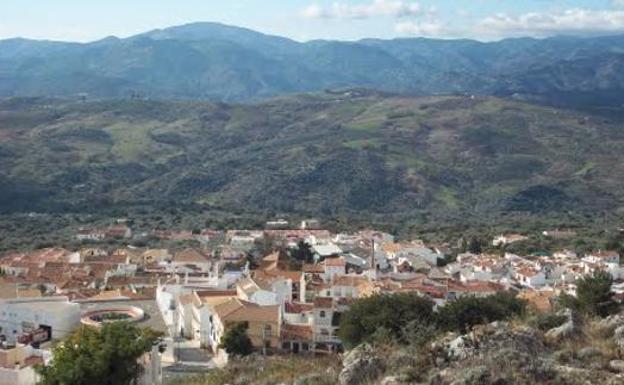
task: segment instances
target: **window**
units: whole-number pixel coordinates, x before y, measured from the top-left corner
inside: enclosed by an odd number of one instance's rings
[[[309,345],[306,343],[302,343],[302,350],[304,351],[308,351],[309,349]]]
[[[326,312],[324,311],[320,311],[320,316],[321,318],[325,318],[326,316]]]
[[[264,328],[264,338],[271,338],[272,336],[272,329],[271,325],[265,325]]]
[[[332,326],[338,326],[340,325],[341,313],[337,312],[334,312],[332,316]]]

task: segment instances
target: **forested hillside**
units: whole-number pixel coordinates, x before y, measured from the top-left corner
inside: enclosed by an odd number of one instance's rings
[[[429,222],[438,220],[497,221],[516,215],[548,214],[550,218],[591,217],[621,213],[623,206],[624,131],[619,120],[488,97],[435,97],[407,98],[355,90],[342,93],[329,93],[279,98],[257,104],[139,101],[70,102],[61,100],[12,98],[0,102],[0,207],[3,212],[53,211],[96,212],[103,208],[147,204],[154,207],[191,204],[233,211],[259,212],[264,214],[297,213],[325,217],[366,217],[395,221],[411,218]]]

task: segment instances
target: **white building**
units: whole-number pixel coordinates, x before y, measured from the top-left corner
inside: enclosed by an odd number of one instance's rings
[[[496,247],[511,244],[517,242],[523,241],[529,239],[529,237],[519,234],[507,234],[505,235],[501,234],[493,239],[492,244],[492,245]]]
[[[33,367],[38,364],[44,364],[48,362],[50,358],[50,354],[45,351],[33,348],[27,345],[7,346],[4,342],[0,349],[0,385],[37,385],[39,378]]]
[[[284,298],[278,298],[278,293],[268,288],[266,289],[261,288],[260,285],[251,278],[245,278],[237,283],[236,287],[238,298],[242,299],[249,302],[257,304],[261,306],[268,306],[282,304],[287,300]]]
[[[137,381],[137,385],[162,385],[162,356],[159,350],[159,345],[155,344],[150,352],[146,353],[139,359],[139,363],[143,368],[143,372]]]
[[[67,297],[39,297],[37,298],[27,298],[11,299],[0,301],[0,326],[9,340],[13,340],[23,333],[27,333],[40,328],[47,330],[53,339],[63,338],[72,332],[80,323],[81,312],[78,304],[70,302]]]
[[[336,245],[332,243],[325,244],[316,244],[312,246],[312,250],[318,259],[328,258],[333,256],[340,255],[344,252],[342,249]]]
[[[545,273],[534,268],[524,266],[516,270],[515,277],[519,283],[525,286],[533,287],[534,288],[541,287],[546,285],[546,278]]]
[[[156,292],[156,302],[160,312],[171,336],[175,336],[179,335],[183,327],[180,323],[180,313],[184,313],[184,310],[178,310],[178,304],[181,297],[191,294],[195,291],[200,290],[222,290],[227,287],[226,282],[222,279],[212,276],[205,278],[187,278],[183,279],[177,277],[164,284],[159,283]]]
[[[599,251],[597,252],[589,253],[583,259],[583,261],[593,264],[598,264],[602,263],[607,264],[620,264],[620,257],[618,253],[614,251]]]

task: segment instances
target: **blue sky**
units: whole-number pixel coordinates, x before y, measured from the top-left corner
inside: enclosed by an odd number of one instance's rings
[[[506,37],[527,36],[539,37],[564,34],[584,35],[624,33],[624,0],[357,0],[91,0],[0,0],[0,38],[22,37],[72,41],[90,41],[112,35],[123,37],[153,29],[199,21],[213,21],[246,27],[268,33],[286,36],[297,40],[326,39],[352,40],[367,37],[387,38],[409,36],[449,38],[474,38],[482,40],[494,40]]]

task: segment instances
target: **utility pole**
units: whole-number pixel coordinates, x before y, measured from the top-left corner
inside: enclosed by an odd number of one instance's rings
[[[375,269],[375,242],[373,238],[371,238],[371,269]]]

